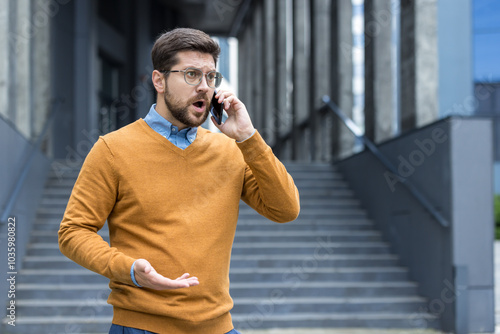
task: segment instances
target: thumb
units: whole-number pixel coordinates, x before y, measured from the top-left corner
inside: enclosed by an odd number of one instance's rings
[[[150,263],[146,260],[144,259],[140,259],[136,261],[135,269],[136,268],[138,272],[142,272],[146,274],[149,274],[151,271],[152,267]]]

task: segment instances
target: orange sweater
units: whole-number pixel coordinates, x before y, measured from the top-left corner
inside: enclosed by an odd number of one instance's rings
[[[184,150],[178,148],[152,129],[141,119],[119,130],[99,138],[86,159],[73,189],[59,232],[59,245],[62,253],[79,264],[109,278],[111,291],[108,301],[114,308],[113,323],[160,333],[225,333],[233,328],[230,313],[233,304],[229,292],[229,269],[231,249],[237,224],[239,202],[241,198],[262,215],[276,222],[287,222],[295,219],[299,212],[299,195],[292,179],[257,132],[245,142],[238,143],[224,135],[199,128],[196,140]],[[199,278],[200,285],[184,289],[159,291],[136,287],[131,280],[130,271],[133,262],[140,257],[148,260],[159,273],[169,278],[176,278],[187,272]],[[108,220],[111,247],[96,233]]]

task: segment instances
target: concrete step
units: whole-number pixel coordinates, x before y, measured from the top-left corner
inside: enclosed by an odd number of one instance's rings
[[[344,313],[377,312],[409,313],[420,308],[424,308],[426,299],[418,297],[368,297],[346,298],[322,297],[290,297],[282,296],[279,300],[275,299],[273,304],[269,304],[268,299],[256,298],[233,298],[234,304],[232,314],[236,315],[241,314],[250,314],[258,309],[259,305],[272,305],[272,310],[273,314],[303,313],[311,313],[318,309],[317,305],[321,305],[321,313]],[[21,299],[16,301],[17,311],[24,316],[69,316],[77,314],[90,314],[93,310],[98,310],[100,316],[112,316],[113,312],[112,307],[107,303],[105,299],[91,298],[79,298],[75,299],[48,300],[44,299]]]
[[[325,236],[325,232],[320,230],[321,231],[308,230],[310,231],[268,231],[264,234],[260,231],[239,231],[234,240],[235,243],[244,242],[276,242],[284,240],[291,242],[315,242],[320,238]],[[333,242],[348,242],[381,241],[381,232],[371,230],[369,231],[337,231],[329,235],[329,240]],[[52,243],[56,244],[58,241],[58,235],[53,231],[48,230],[44,231],[32,231],[31,243]],[[99,233],[109,244],[109,232],[105,231]]]
[[[265,220],[253,220],[247,224],[243,221],[239,222],[237,228],[237,233],[240,233],[250,231],[256,231],[263,234],[268,232],[279,231],[310,231],[321,232],[325,235],[332,235],[342,231],[376,231],[373,224],[370,222],[363,222],[357,223],[355,222],[343,224],[335,224],[331,222],[323,220],[319,221],[311,219],[309,224],[304,223],[302,220],[284,224],[278,224]]]
[[[235,298],[255,297],[264,298],[270,298],[278,292],[282,295],[290,297],[370,297],[383,296],[387,297],[392,296],[416,296],[417,283],[404,281],[370,282],[337,282],[333,281],[321,282],[303,282],[295,281],[293,282],[245,282],[241,283],[235,282],[231,284],[230,293]],[[77,298],[88,299],[97,298],[105,300],[110,292],[108,285],[103,283],[89,284],[57,284],[49,283],[45,284],[35,283],[21,283],[17,285],[16,297],[19,299],[44,299],[48,300],[59,299],[73,299]]]
[[[106,300],[111,290],[109,288],[108,283],[86,284],[88,283],[80,284],[73,284],[75,283],[64,284],[46,283],[48,284],[32,283],[27,284],[25,283],[21,283],[17,285],[16,297],[20,300],[27,299],[44,299],[49,300],[82,298],[85,299],[97,298]]]
[[[335,188],[328,189],[326,188],[299,188],[299,194],[301,199],[311,199],[334,198],[340,198],[345,197],[350,198],[354,196],[354,192],[348,188],[341,188],[343,189]]]
[[[302,162],[298,162],[292,161],[294,162],[284,162],[284,164],[288,172],[292,174],[295,172],[301,172],[299,171],[310,172],[327,171],[334,172],[337,170],[335,166],[331,164],[327,163],[318,163]]]
[[[33,244],[34,243],[58,244],[58,237],[57,232],[49,230],[44,230],[46,231],[32,231],[30,240]],[[100,230],[98,234],[106,241],[109,243],[109,234],[108,230],[104,231]]]
[[[49,269],[24,269],[19,272],[19,283],[28,284],[67,284],[71,283],[78,284],[82,284],[86,283],[91,284],[102,284],[109,283],[109,279],[103,276],[97,274],[82,267],[78,269],[61,269],[57,270]]]
[[[388,280],[391,281],[397,281],[408,280],[408,272],[406,268],[398,267],[339,267],[335,268],[329,267],[297,267],[293,268],[232,268],[230,272],[230,278],[231,282],[268,282],[323,281],[347,281],[351,282],[380,281]]]
[[[393,267],[398,265],[398,257],[391,254],[367,254],[359,255],[355,254],[345,255],[330,255],[326,254],[316,256],[291,254],[283,255],[255,255],[233,255],[231,261],[231,268],[269,268],[273,267],[280,268],[312,267],[310,268],[321,267],[381,267],[386,266]]]
[[[108,333],[111,326],[112,316],[100,316],[100,309],[98,308],[87,310],[87,313],[76,316],[36,316],[32,317],[20,315],[16,317],[16,326],[14,327],[6,325],[6,321],[4,319],[2,333],[8,334],[12,334],[53,333],[61,334],[64,333],[77,333],[81,334],[86,333]]]
[[[406,268],[398,267],[340,267],[336,268],[326,267],[317,267],[313,268],[305,267],[299,267],[297,268],[232,268],[230,272],[230,280],[233,282],[260,282],[258,281],[276,282],[283,281],[288,282],[297,280],[326,281],[381,281],[385,280],[394,281],[408,280],[408,273]],[[20,271],[19,278],[19,283],[30,284],[38,283],[41,284],[66,284],[71,283],[80,284],[87,283],[91,284],[104,283],[108,282],[108,279],[83,268],[81,269],[24,269]]]
[[[241,315],[233,315],[233,325],[244,333],[246,329],[283,328],[395,328],[402,329],[406,328],[413,329],[419,328],[426,329],[439,328],[439,319],[435,316],[417,311],[406,313],[381,312],[361,313],[324,313],[318,312],[302,313],[275,314],[272,312],[262,311]],[[387,333],[391,333],[388,329]]]
[[[295,184],[300,192],[301,189],[324,189],[328,188],[341,189],[348,189],[349,187],[346,181],[342,179],[328,179],[324,180],[318,179],[302,179],[294,179]]]
[[[323,254],[313,257],[309,255],[286,254],[272,255],[255,255],[234,255],[231,259],[231,268],[268,268],[272,267],[283,268],[288,268],[301,266],[340,267],[361,267],[366,266],[371,267],[394,266],[398,266],[398,257],[391,254],[333,255]],[[82,267],[62,255],[55,256],[28,256],[24,258],[23,265],[23,269],[77,269]]]
[[[380,296],[384,297],[395,296],[416,296],[416,290],[418,286],[416,283],[405,281],[363,282],[355,282],[325,281],[321,282],[303,281],[298,279],[288,282],[246,282],[240,283],[232,281],[230,290],[233,297],[246,297],[272,299],[276,296],[299,297],[373,297]]]
[[[320,313],[344,313],[377,312],[410,313],[425,307],[426,299],[419,297],[398,297],[357,297],[353,298],[349,297],[340,298],[336,297],[292,297],[282,296],[279,298],[274,298],[272,303],[268,298],[233,298],[234,304],[232,314],[236,315],[241,314],[250,314],[258,310],[259,306],[270,306],[268,310],[275,314],[302,313],[322,312]]]
[[[21,299],[16,301],[16,308],[20,315],[28,317],[51,316],[49,317],[60,316],[72,316],[76,315],[83,316],[95,314],[101,316],[113,316],[113,307],[107,303],[106,299],[96,298],[78,298],[76,299],[63,299],[59,300],[55,299],[51,300],[41,299]]]
[[[327,209],[317,209],[311,210],[301,211],[299,217],[302,219],[327,219],[334,220],[340,218],[351,218],[356,219],[363,218],[367,218],[367,215],[365,211],[359,209],[345,208],[329,208]],[[241,219],[250,219],[256,217],[256,213],[251,211],[245,212],[240,212],[239,217]],[[57,213],[47,213],[45,217],[57,217]]]
[[[339,198],[323,198],[319,199],[313,198],[301,198],[300,204],[301,206],[301,210],[305,210],[321,208],[342,207],[346,207],[350,208],[354,207],[360,209],[359,202],[356,198],[345,198],[347,197]],[[246,204],[240,204],[240,211],[249,210],[254,210]]]
[[[310,255],[312,258],[326,254],[334,254],[338,255],[349,254],[390,254],[388,243],[373,241],[375,242],[330,242],[326,237],[313,242],[261,242],[257,243],[253,242],[238,242],[233,244],[232,255],[244,255],[249,253],[257,255],[296,254],[301,255]],[[29,245],[27,251],[27,256],[56,256],[61,255],[58,245],[53,243],[38,243]]]
[[[256,243],[237,243],[233,244],[232,255],[239,255],[249,254],[260,255],[290,254],[305,255],[310,255],[312,259],[313,257],[328,254],[335,254],[339,255],[348,254],[389,254],[390,252],[388,244],[381,242],[329,242],[327,238],[323,238],[313,242],[292,242]]]
[[[357,205],[336,205],[333,203],[330,205],[308,205],[301,206],[301,213],[304,213],[308,215],[312,213],[318,213],[335,215],[349,213],[360,214],[365,214],[364,210],[363,210]],[[245,216],[252,214],[257,217],[258,213],[253,209],[249,207],[242,207],[239,211],[239,215],[243,220]],[[58,209],[58,207],[54,207],[54,209]]]
[[[277,228],[289,229],[293,226],[301,225],[306,226],[316,226],[320,225],[323,226],[325,225],[334,227],[337,226],[347,226],[370,225],[373,229],[374,225],[373,222],[369,219],[367,217],[351,218],[340,217],[333,220],[331,218],[310,218],[304,217],[300,214],[300,219],[284,224],[276,223],[262,217],[256,214],[257,215],[243,219],[239,218],[237,227],[252,225],[258,225],[273,226]],[[53,219],[48,219],[47,222],[51,222],[59,224],[60,221]]]

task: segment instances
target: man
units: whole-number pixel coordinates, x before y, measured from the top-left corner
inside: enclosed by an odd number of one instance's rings
[[[231,92],[219,91],[216,96],[228,114],[227,120],[216,127],[223,133],[214,133],[199,127],[207,118],[212,97],[222,78],[215,70],[220,48],[210,37],[201,31],[190,29],[176,29],[159,36],[152,49],[153,72],[152,79],[158,98],[145,118],[99,138],[85,160],[69,201],[59,232],[59,244],[62,253],[79,264],[109,278],[111,291],[108,302],[113,305],[114,315],[110,333],[196,333],[211,334],[236,333],[229,312],[233,304],[229,292],[229,266],[231,249],[236,227],[240,198],[271,221],[284,222],[296,219],[300,209],[298,192],[292,179],[253,126],[244,104]],[[111,246],[96,233],[108,220]]]

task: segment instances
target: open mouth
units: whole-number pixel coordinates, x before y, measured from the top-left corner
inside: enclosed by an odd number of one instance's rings
[[[196,101],[192,104],[194,105],[196,110],[199,111],[203,111],[205,106],[205,101],[201,100],[197,101]]]

